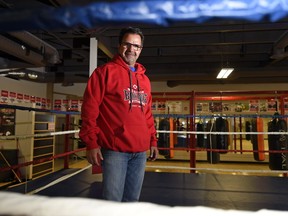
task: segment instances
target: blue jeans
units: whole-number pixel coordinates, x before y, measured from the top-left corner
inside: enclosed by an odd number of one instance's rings
[[[146,152],[134,153],[128,153],[118,152],[107,150],[102,149],[102,153],[104,160],[102,161],[103,177],[103,183],[102,181],[103,189],[103,198],[106,200],[116,201],[123,202],[133,202],[138,201],[140,196],[145,172],[146,158]]]

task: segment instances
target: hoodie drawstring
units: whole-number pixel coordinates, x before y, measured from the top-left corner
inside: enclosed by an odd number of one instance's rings
[[[133,98],[132,87],[132,73],[129,69],[129,74],[130,90],[130,99],[129,110],[132,111],[132,104],[133,100],[132,96]],[[136,76],[137,84],[137,88],[138,92],[140,105],[142,113],[143,111],[144,113],[142,101],[142,97],[140,93],[140,87],[137,75]]]
[[[142,113],[143,111],[142,98],[141,94],[140,93],[140,87],[138,79],[138,78],[136,75],[137,83],[139,97],[141,109]]]
[[[129,69],[129,74],[130,88],[130,99],[129,110],[132,111],[132,73]]]

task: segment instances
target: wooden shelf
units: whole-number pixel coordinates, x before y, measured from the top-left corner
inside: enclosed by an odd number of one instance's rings
[[[46,137],[35,137],[34,139],[33,152],[33,159],[38,159],[50,157],[54,155],[55,143],[55,137],[53,136],[48,136]],[[44,113],[46,114],[41,114],[36,112],[35,114],[34,133],[35,134],[53,132],[55,131],[55,116],[56,115]],[[32,178],[34,178],[51,173],[54,169],[54,160],[50,160],[52,161],[47,161],[37,164],[33,165],[32,172]]]
[[[52,145],[48,145],[46,146],[34,147],[34,149],[42,149],[46,148],[55,147]]]

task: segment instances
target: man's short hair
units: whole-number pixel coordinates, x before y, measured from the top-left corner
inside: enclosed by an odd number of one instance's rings
[[[126,28],[121,29],[119,36],[119,44],[120,44],[124,41],[122,41],[125,34],[138,34],[141,38],[141,44],[143,47],[144,41],[144,36],[141,30],[139,29],[141,28],[128,27]]]

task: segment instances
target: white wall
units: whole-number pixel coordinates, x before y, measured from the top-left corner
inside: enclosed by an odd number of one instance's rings
[[[46,84],[40,83],[31,82],[23,80],[15,80],[8,78],[4,77],[0,77],[0,91],[2,90],[13,91],[13,92],[25,94],[38,97],[44,97],[45,99],[47,90],[46,88]]]
[[[200,92],[223,91],[288,91],[288,84],[252,84],[230,85],[226,84],[210,85],[185,85],[179,86],[172,88],[167,86],[165,82],[151,82],[152,92],[193,92],[191,91]],[[47,93],[46,84],[42,83],[38,83],[21,80],[19,81],[3,77],[0,77],[0,91],[5,90],[17,92],[22,92],[20,93],[41,97],[46,97]],[[82,97],[87,83],[78,83],[71,86],[62,86],[62,84],[56,83],[54,86],[54,99],[65,99],[67,95],[73,95],[78,97]]]
[[[193,92],[191,91],[200,92],[204,92],[225,91],[281,91],[287,91],[288,89],[288,84],[285,83],[281,84],[239,84],[237,85],[233,84],[201,85],[184,85],[171,88],[166,85],[166,82],[153,82],[151,83],[152,87],[152,91],[155,92]]]
[[[65,99],[62,97],[65,97],[65,93],[67,95],[74,95],[78,97],[82,97],[86,86],[86,83],[83,83],[75,84],[72,86],[62,86],[62,84],[57,83],[55,84],[54,85],[54,99]],[[58,94],[58,93],[62,93],[63,94]]]
[[[166,82],[151,82],[152,90],[152,92],[191,92],[193,91],[198,92],[233,91],[288,91],[288,84],[285,83],[281,84],[237,84],[239,85],[232,84],[202,85],[183,85],[172,88],[167,86]],[[73,86],[64,87],[60,84],[54,84],[54,92],[61,92],[67,94],[76,95],[80,97],[82,97],[83,94],[86,86],[86,82],[81,84],[76,84]]]

